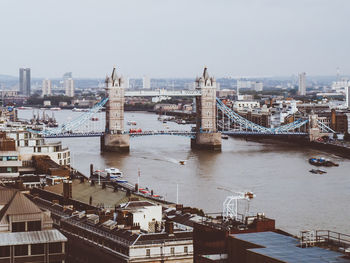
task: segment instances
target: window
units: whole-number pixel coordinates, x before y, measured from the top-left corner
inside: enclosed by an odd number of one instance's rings
[[[62,243],[58,242],[54,243],[50,243],[49,246],[49,252],[50,254],[55,253],[62,253]]]
[[[61,159],[61,153],[58,153],[58,159]]]
[[[40,231],[41,229],[41,221],[29,221],[28,224],[28,231]]]
[[[28,245],[16,245],[15,248],[15,256],[23,256],[28,255]]]
[[[1,247],[0,248],[0,258],[3,257],[9,257],[10,255],[10,246],[3,246]]]
[[[184,248],[184,253],[186,253],[187,255],[188,251],[188,247],[186,245]]]
[[[37,150],[39,152],[41,152],[41,147],[38,147]]]
[[[25,222],[13,222],[12,225],[12,232],[24,232],[25,230]]]
[[[173,247],[171,247],[171,254],[174,255],[175,253],[175,248]]]
[[[34,255],[39,255],[44,254],[44,244],[32,244],[31,247],[31,254]]]
[[[150,256],[150,249],[146,249],[146,256]]]

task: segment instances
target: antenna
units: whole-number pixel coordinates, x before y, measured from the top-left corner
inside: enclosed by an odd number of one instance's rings
[[[138,194],[139,192],[140,185],[139,182],[140,175],[141,173],[140,168],[138,168]]]
[[[176,200],[176,204],[178,204],[178,193],[179,195],[178,188],[178,183],[177,186],[177,193]]]

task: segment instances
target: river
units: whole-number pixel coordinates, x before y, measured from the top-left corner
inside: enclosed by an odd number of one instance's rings
[[[123,171],[126,179],[133,183],[137,181],[137,170],[141,170],[140,187],[147,187],[171,201],[176,201],[176,189],[178,184],[179,194],[179,202],[185,205],[202,208],[206,212],[221,212],[223,200],[231,193],[221,189],[229,189],[235,191],[252,191],[257,195],[250,203],[250,213],[264,212],[266,216],[276,219],[277,227],[295,234],[302,230],[311,229],[327,229],[350,234],[350,229],[348,221],[350,217],[350,160],[315,150],[302,148],[297,146],[254,142],[231,138],[222,141],[222,152],[193,151],[190,147],[190,139],[186,137],[161,135],[130,138],[130,152],[126,154],[110,153],[100,153],[99,138],[76,138],[62,139],[63,144],[69,147],[71,151],[72,165],[85,174],[89,174],[89,166],[92,162],[97,170],[109,167],[116,167]],[[145,130],[155,130],[166,129],[165,125],[157,120],[157,115],[143,112],[125,112],[125,121],[130,120],[138,122],[136,127]],[[340,167],[324,168],[328,174],[320,175],[308,173],[313,167],[308,162],[308,157],[316,156],[329,158],[338,163]],[[82,114],[68,110],[54,112],[56,119],[61,123],[76,117]],[[168,122],[169,129],[190,129],[190,125],[180,125]],[[32,110],[19,110],[19,117],[29,119],[32,115]],[[104,113],[99,113],[99,121],[92,125],[103,127],[104,119]],[[185,165],[180,165],[178,160],[186,160]]]

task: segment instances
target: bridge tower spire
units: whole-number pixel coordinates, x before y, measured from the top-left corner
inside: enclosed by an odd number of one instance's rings
[[[196,79],[196,89],[200,90],[201,96],[196,97],[196,110],[197,114],[196,123],[196,137],[191,140],[191,144],[192,148],[198,148],[216,150],[221,150],[221,134],[217,132],[216,121],[216,81],[214,77],[210,77],[208,71],[207,67],[204,67],[203,75]]]
[[[106,96],[108,97],[108,101],[106,105],[106,123],[105,134],[101,138],[101,150],[104,151],[118,152],[123,151],[129,151],[129,134],[124,134],[124,101],[125,103],[124,95],[125,91],[124,82],[123,78],[118,76],[116,69],[114,66],[111,76],[107,76],[105,81],[106,89]]]

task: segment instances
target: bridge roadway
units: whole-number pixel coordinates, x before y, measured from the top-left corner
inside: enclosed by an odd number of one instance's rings
[[[300,137],[309,135],[303,132],[291,132],[269,133],[256,132],[244,131],[221,131],[222,134],[227,135],[234,137],[246,137],[244,136],[253,137],[271,137],[298,136]],[[150,131],[136,132],[132,133],[126,132],[132,137],[150,136],[155,135],[173,135],[191,137],[195,136],[196,132],[179,130],[162,130],[160,131]],[[64,138],[87,137],[101,137],[105,132],[80,132],[78,133],[68,133],[54,134],[50,134],[42,135],[46,138]]]
[[[187,90],[173,91],[161,89],[162,90],[151,90],[147,91],[143,90],[137,91],[125,91],[124,96],[129,97],[157,97],[161,96],[178,97],[192,97],[201,96],[201,91],[199,90]]]

